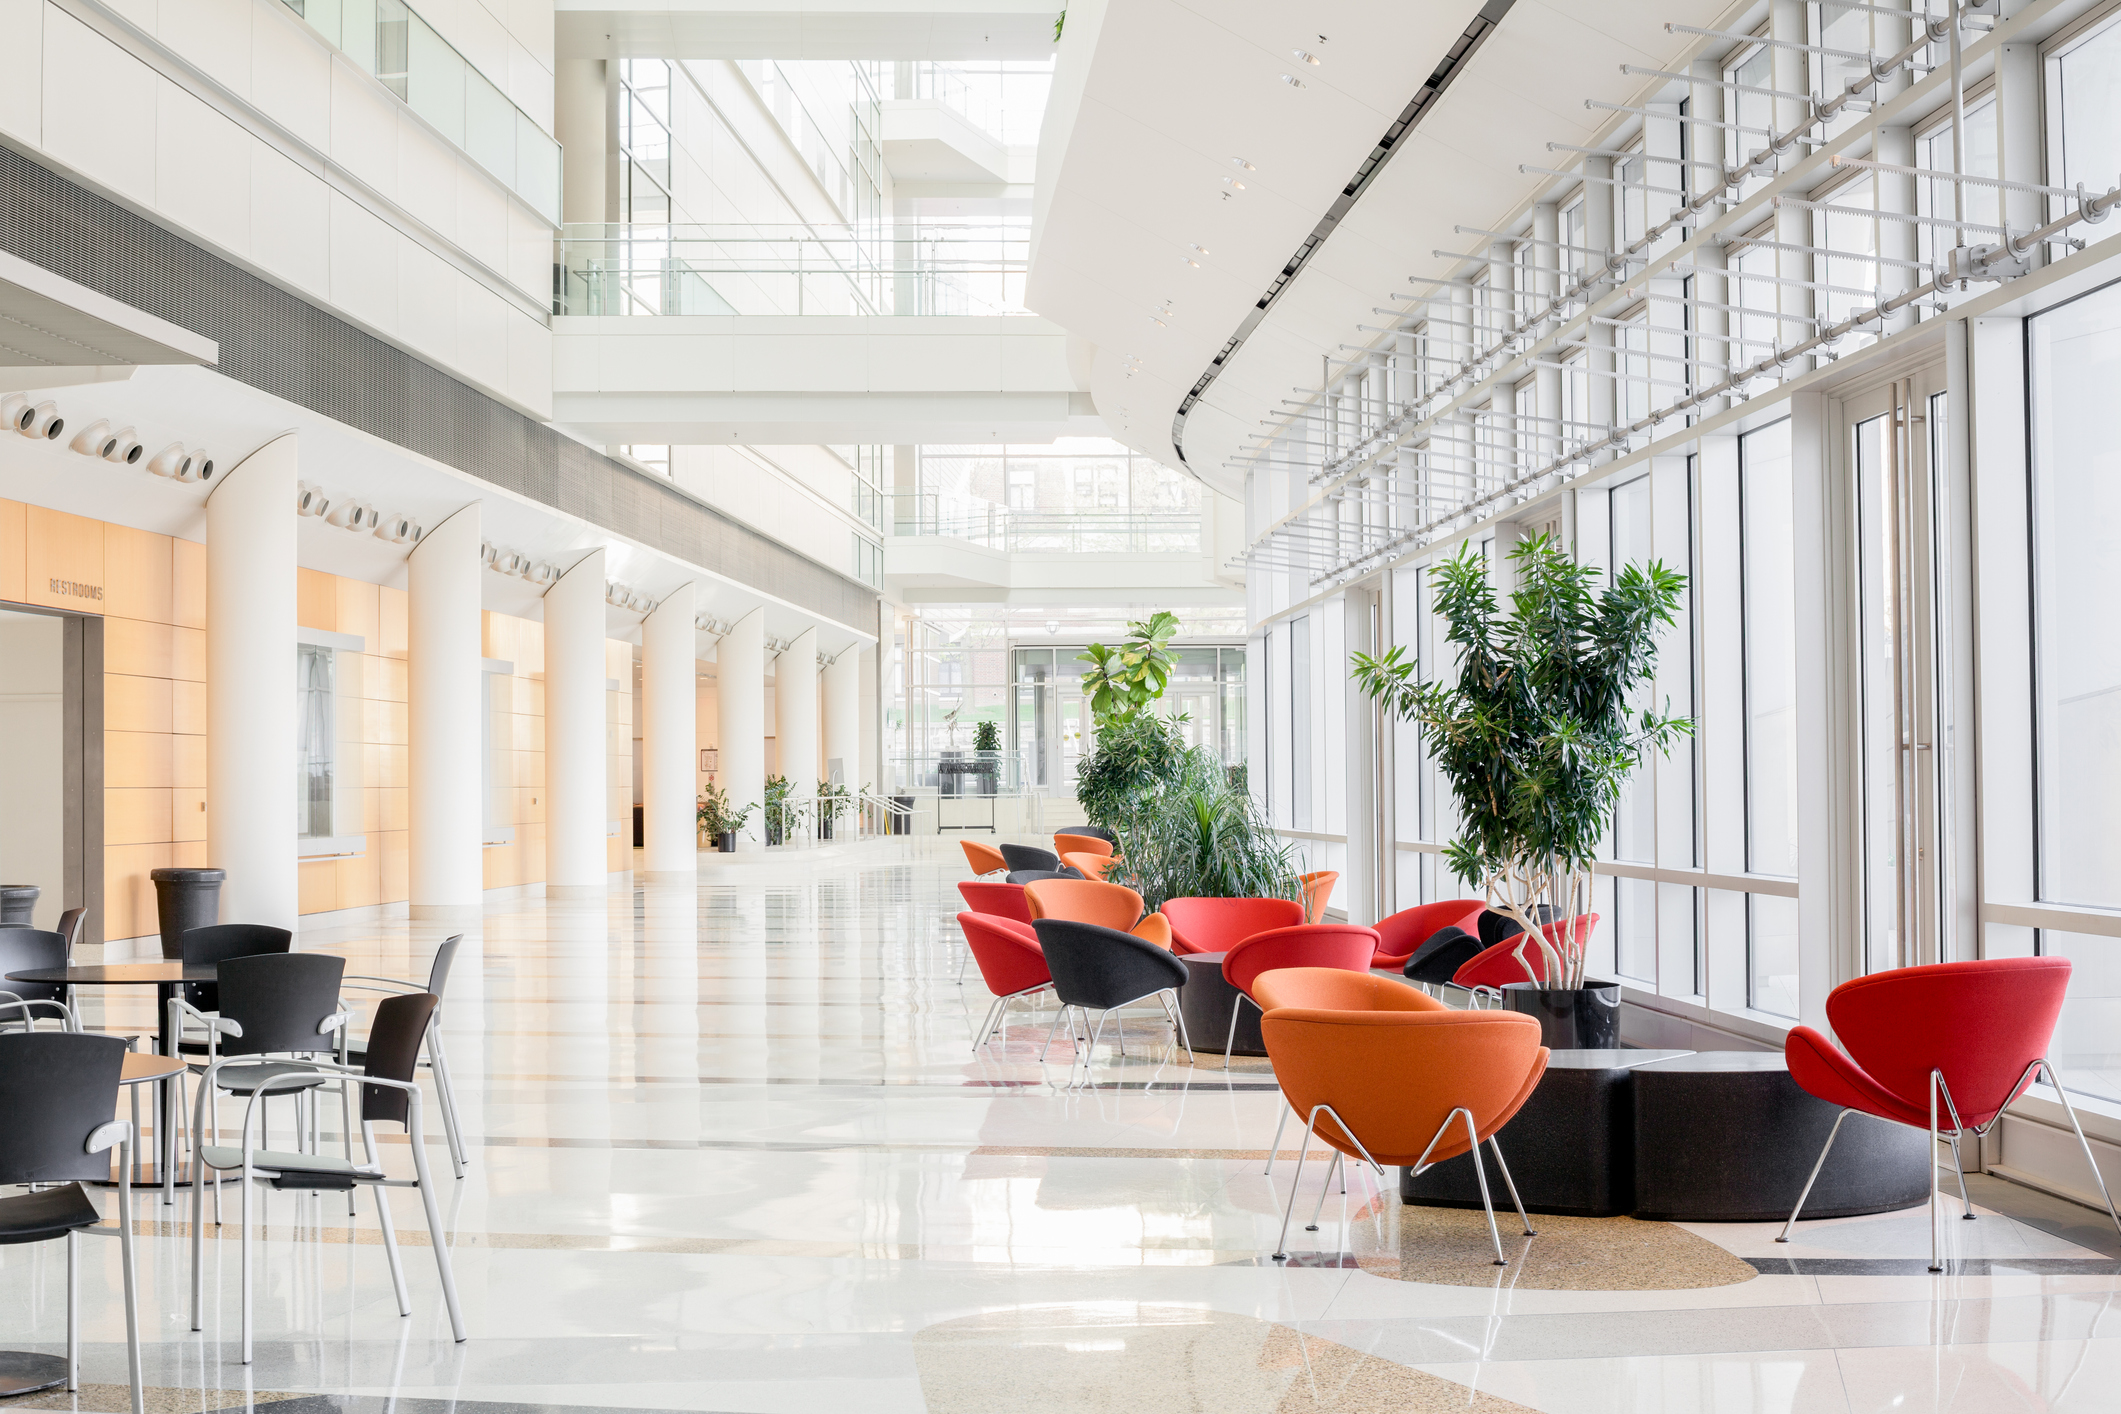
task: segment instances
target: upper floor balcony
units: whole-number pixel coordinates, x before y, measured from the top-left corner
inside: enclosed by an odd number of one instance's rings
[[[1030,227],[1019,224],[922,224],[917,226],[713,225],[570,224],[563,229],[555,273],[554,314],[562,316],[888,316],[927,317],[1022,315]]]

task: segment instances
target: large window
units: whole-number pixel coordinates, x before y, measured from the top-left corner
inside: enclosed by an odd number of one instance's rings
[[[1747,869],[1753,873],[1794,877],[1798,873],[1795,589],[1795,547],[1789,422],[1785,419],[1740,438],[1740,481]],[[1748,1005],[1781,1016],[1797,1016],[1796,900],[1779,896],[1752,893],[1748,898]]]
[[[2050,180],[2057,186],[2072,187],[2081,182],[2090,194],[2100,194],[2121,179],[2121,16],[2110,16],[2107,22],[2065,42],[2049,54],[2047,68]]]
[[[2121,568],[2121,444],[2114,439],[2110,408],[2121,379],[2121,286],[2114,285],[2029,320],[2035,623],[2035,733],[2037,762],[2038,893],[2043,901],[2121,909],[2121,618],[2108,610]]]
[[[323,839],[335,836],[335,805],[337,800],[335,681],[333,649],[320,645],[298,644],[296,652],[296,689],[298,701],[298,734],[297,807],[298,839]]]

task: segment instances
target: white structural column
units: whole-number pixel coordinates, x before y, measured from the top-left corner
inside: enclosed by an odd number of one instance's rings
[[[409,660],[409,915],[414,919],[464,923],[478,919],[483,887],[483,839],[486,753],[483,726],[481,505],[474,501],[424,534],[409,557],[408,634]]]
[[[861,674],[862,644],[854,643],[843,649],[822,674],[824,762],[822,769],[827,779],[835,761],[840,768],[840,782],[855,791],[871,779],[862,774],[861,743]]]
[[[227,871],[221,902],[221,920],[295,929],[299,908],[295,817],[297,706],[291,675],[295,657],[297,436],[290,432],[254,452],[222,477],[207,503],[206,579],[207,779],[209,810],[207,864]]]
[[[819,781],[819,675],[816,668],[816,632],[814,628],[801,633],[777,661],[775,681],[776,733],[780,759],[780,773],[790,781],[792,791],[799,797],[813,793]]]
[[[753,610],[738,621],[717,645],[718,718],[720,781],[732,810],[740,811],[748,804],[754,812],[739,840],[740,850],[762,848],[764,824],[758,813],[763,808],[765,771],[764,721],[765,666],[763,610]]]
[[[548,589],[544,597],[546,703],[547,831],[547,894],[577,889],[601,898],[607,871],[606,840],[608,743],[606,726],[605,601],[605,551],[600,548],[588,553]]]
[[[642,654],[644,871],[652,876],[694,875],[697,869],[696,780],[697,753],[695,587],[689,583],[666,595],[642,623]]]

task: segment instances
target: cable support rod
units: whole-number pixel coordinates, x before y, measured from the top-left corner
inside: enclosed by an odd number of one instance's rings
[[[1674,354],[1653,353],[1645,351],[1615,347],[1610,350],[1616,359],[1643,359],[1656,362],[1680,364],[1692,368],[1704,368],[1719,371],[1727,369],[1727,361],[1709,360]],[[1590,351],[1592,346],[1579,341],[1555,345],[1559,348],[1575,348]],[[1749,340],[1745,342],[1761,347],[1775,348],[1780,346],[1769,341]],[[1630,378],[1635,376],[1624,372],[1620,376]]]
[[[1925,271],[1931,271],[1936,268],[1933,262],[1904,260],[1872,253],[1842,250],[1835,248],[1774,241],[1756,237],[1744,237],[1732,243],[1741,244],[1747,249],[1763,249],[1804,254],[1836,259],[1858,259],[1894,267]]]
[[[1714,302],[1688,296],[1645,290],[1639,293],[1646,300],[1680,304],[1697,309],[1713,310],[1725,313],[1816,327],[1822,326],[1826,321],[1820,317],[1756,309]],[[1687,330],[1687,336],[1712,341],[1734,340],[1736,336],[1713,334],[1698,330]],[[1741,342],[1760,342],[1749,340],[1737,340]]]
[[[1836,154],[1828,158],[1829,167],[1877,171],[1923,178],[1952,181],[2025,194],[2064,198],[2079,196],[2079,188],[2062,188],[1995,178],[1881,162]]]
[[[1667,163],[1705,168],[1721,173],[1724,169],[1722,162],[1701,159],[1673,157],[1646,153],[1642,148],[1622,149],[1592,148],[1550,141],[1546,145],[1547,150],[1572,152],[1584,155],[1626,159],[1640,158],[1648,162]]]
[[[1527,367],[1553,369],[1621,382],[1640,382],[1654,388],[1684,389],[1690,386],[1684,383],[1675,383],[1613,370],[1594,369],[1581,366],[1576,362],[1564,363],[1539,360],[1528,360]]]
[[[1532,236],[1527,233],[1511,233],[1495,231],[1454,224],[1453,233],[1479,235],[1537,246],[1549,246],[1557,249],[1577,251],[1600,257],[1611,257],[1614,252],[1562,241],[1552,241]],[[1561,273],[1576,273],[1565,271]]]
[[[1518,169],[1522,173],[1547,175],[1626,188],[1632,190],[1684,197],[1692,195],[1686,188],[1671,188],[1631,182],[1621,178],[1599,177],[1575,171],[1547,168],[1529,164],[1519,164]]]
[[[1750,93],[1815,105],[1820,101],[1815,93],[1780,90],[1722,79],[1712,79],[1701,76],[1623,63],[1619,69],[1625,75],[1659,77],[1691,84],[1707,84],[1736,92]]]
[[[1706,269],[1686,263],[1675,263],[1665,269],[1720,275],[1733,280],[1746,280],[1756,283],[1804,288],[1822,292],[1845,294],[1855,296],[1873,296],[1877,291],[1853,287],[1845,287],[1817,281],[1749,272],[1733,267]],[[1757,311],[1764,315],[1769,311]],[[1756,312],[1747,308],[1748,313]]]
[[[1875,53],[1844,50],[1766,37],[1698,27],[1668,21],[1663,27],[1669,33],[1737,41],[1745,45],[1754,45],[1871,63],[1876,61]],[[1903,16],[1911,20],[1915,17],[1910,13]]]
[[[1610,111],[1697,125],[1728,131],[1773,138],[1775,134],[1772,129],[1689,116],[1665,113],[1636,106],[1617,104],[1599,100],[1585,99],[1586,109]]]
[[[1581,271],[1564,267],[1550,267],[1541,265],[1521,264],[1512,261],[1504,260],[1512,269],[1527,270],[1540,274],[1578,276]],[[1434,249],[1431,257],[1493,263],[1499,258],[1475,254]],[[1512,287],[1498,287],[1490,283],[1485,288],[1505,290],[1512,293],[1529,293],[1516,290]],[[1475,288],[1484,287],[1476,283]]]
[[[1774,206],[1868,219],[1889,220],[1899,223],[1977,231],[2002,236],[2010,235],[2008,227],[1965,220],[1845,206],[1786,195],[1778,195],[1771,199]]]

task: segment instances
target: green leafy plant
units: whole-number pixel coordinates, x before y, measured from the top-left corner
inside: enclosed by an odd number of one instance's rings
[[[716,838],[725,833],[741,833],[756,805],[748,802],[739,809],[732,809],[726,791],[717,784],[708,783],[697,805],[698,829],[710,838]]]
[[[807,816],[809,805],[795,798],[794,784],[782,774],[766,777],[764,815],[768,844],[781,843],[791,834],[799,830]]]
[[[1459,806],[1460,832],[1443,853],[1457,876],[1483,888],[1491,906],[1515,919],[1525,932],[1517,956],[1536,945],[1548,985],[1583,986],[1587,941],[1569,927],[1557,941],[1540,934],[1540,905],[1566,919],[1588,912],[1594,859],[1627,777],[1653,750],[1662,753],[1693,731],[1693,721],[1631,705],[1654,675],[1659,631],[1673,624],[1687,578],[1657,562],[1627,566],[1600,592],[1601,569],[1579,563],[1548,536],[1521,541],[1511,554],[1518,582],[1507,615],[1500,612],[1486,562],[1470,545],[1436,569],[1436,607],[1460,659],[1455,681],[1423,680],[1400,646],[1380,657],[1352,654],[1352,676],[1362,691],[1399,718],[1418,725]]]
[[[1067,12],[1064,8],[1057,15],[1054,21],[1053,30],[1054,42],[1059,43],[1063,33]]]
[[[973,750],[983,752],[998,752],[1001,748],[999,724],[991,720],[982,720],[975,724],[973,743]]]
[[[1167,644],[1179,632],[1179,619],[1168,611],[1158,611],[1147,620],[1128,623],[1129,638],[1118,649],[1094,642],[1076,660],[1093,664],[1080,680],[1082,689],[1101,735],[1109,723],[1131,718],[1164,693],[1174,663]]]
[[[852,811],[854,807],[854,794],[843,783],[825,783],[818,788],[816,805],[821,819],[828,821],[835,820]]]
[[[1176,897],[1270,897],[1301,900],[1297,866],[1292,850],[1277,837],[1254,798],[1233,782],[1218,752],[1208,746],[1179,751],[1170,776],[1132,798],[1112,825],[1120,840],[1119,857],[1105,877],[1139,891],[1150,910]]]
[[[1076,796],[1090,823],[1116,831],[1141,798],[1178,777],[1186,750],[1176,721],[1151,712],[1107,723],[1097,734],[1092,751],[1078,764]]]

